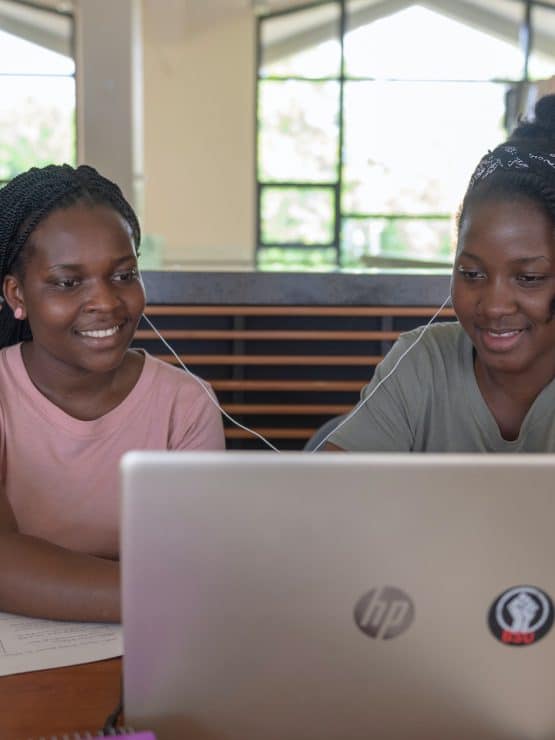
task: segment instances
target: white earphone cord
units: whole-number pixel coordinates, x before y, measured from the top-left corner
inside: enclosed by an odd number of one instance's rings
[[[451,299],[450,294],[429,320],[412,344],[403,352],[389,372],[378,382],[369,395],[361,399],[342,421],[323,438],[311,453],[317,452],[328,440],[331,436],[352,418],[373,396],[381,386],[395,371],[404,358],[422,338],[429,327]],[[275,452],[282,452],[262,435],[256,431],[240,423],[224,410],[207,386],[184,364],[179,356],[144,313],[143,318],[174,357],[182,368],[198,383],[209,399],[232,424],[255,436]]]
[[[182,361],[178,355],[164,338],[144,313],[143,318],[153,330],[166,347],[176,359],[180,365],[199,385],[209,398],[212,404],[216,406],[225,417],[236,426],[252,434],[258,438],[275,452],[281,451],[277,448],[262,435],[250,428],[242,424],[235,419],[224,410],[207,386],[193,373],[189,369]]]
[[[329,432],[318,444],[311,452],[316,452],[327,442],[330,437],[353,417],[373,396],[381,386],[395,371],[404,358],[417,344],[422,338],[429,327],[436,318],[451,299],[451,295],[449,295],[430,319],[414,341],[400,356],[391,369],[376,385],[368,396],[362,398],[340,423]]]

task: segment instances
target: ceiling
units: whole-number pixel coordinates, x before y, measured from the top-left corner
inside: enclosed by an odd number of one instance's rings
[[[0,0],[0,29],[49,49],[67,56],[71,55],[71,25],[64,13],[73,9],[73,3],[66,0],[34,0],[32,5],[16,2],[12,0]],[[44,11],[34,6],[44,6]],[[44,12],[55,10],[59,12]]]
[[[70,53],[70,40],[68,36],[68,24],[63,12],[71,11],[80,0],[35,0],[30,4],[16,0],[0,0],[0,28],[56,51],[66,54]],[[189,32],[207,28],[247,9],[259,15],[307,4],[306,0],[141,0],[159,14],[163,5],[171,8],[173,20],[178,19],[181,26]],[[418,0],[418,4],[487,31],[501,38],[514,40],[516,31],[522,19],[522,4],[513,0]],[[336,31],[336,24],[329,20],[330,5],[319,8],[312,2],[313,10],[300,16],[291,16],[290,22],[280,24],[279,37],[267,41],[275,44],[274,55],[279,56],[327,39]],[[349,28],[358,27],[415,3],[410,0],[347,0],[349,12]],[[534,33],[534,45],[537,50],[553,55],[555,47],[555,14],[541,9],[541,23]],[[62,13],[43,12],[35,7],[39,5]],[[555,0],[543,0],[551,5],[555,8]]]
[[[511,0],[395,0],[348,0],[348,26],[351,30],[408,7],[417,4],[483,31],[503,40],[513,42],[518,38],[520,26],[523,20],[523,4]],[[274,61],[335,37],[337,33],[337,17],[330,17],[331,4],[324,4],[320,7],[314,7],[308,12],[284,17],[279,23],[268,29],[265,40],[265,60]],[[542,8],[539,15],[540,21],[535,29],[533,38],[534,49],[551,56],[555,56],[555,13]],[[254,0],[258,10],[263,6],[281,6],[295,4],[295,0]]]

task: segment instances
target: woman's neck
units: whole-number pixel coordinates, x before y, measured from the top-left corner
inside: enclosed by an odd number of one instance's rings
[[[75,370],[55,361],[48,363],[42,362],[38,363],[31,342],[22,345],[22,358],[30,379],[36,389],[51,402],[72,417],[85,421],[97,419],[109,412],[123,401],[135,385],[141,373],[144,363],[144,354],[129,350],[124,357],[123,361],[117,368],[104,373],[97,373]]]
[[[543,368],[539,367],[531,374],[502,373],[497,371],[493,372],[482,364],[476,356],[474,367],[477,384],[484,400],[498,424],[502,437],[507,440],[514,440],[518,438],[522,424],[527,414],[538,395],[555,378],[555,369],[547,367]]]

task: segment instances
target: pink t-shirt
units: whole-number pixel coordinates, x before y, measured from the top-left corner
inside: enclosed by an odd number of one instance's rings
[[[197,382],[183,371],[146,354],[143,370],[135,386],[121,404],[97,420],[82,421],[68,415],[39,392],[30,379],[21,356],[21,344],[0,350],[0,468],[4,485],[21,533],[36,536],[70,549],[107,557],[117,556],[119,548],[119,461],[125,451],[141,449],[183,450],[188,449],[218,450],[225,447],[221,414]]]

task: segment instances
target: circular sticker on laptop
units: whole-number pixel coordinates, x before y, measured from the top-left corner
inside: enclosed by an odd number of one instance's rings
[[[386,640],[394,638],[406,631],[413,622],[415,610],[413,602],[409,595],[397,587],[391,586],[384,586],[379,588],[375,588],[362,595],[357,601],[354,608],[354,620],[360,630],[368,636],[373,638]]]
[[[545,592],[534,586],[522,585],[510,588],[501,593],[494,601],[489,611],[488,620],[489,627],[493,635],[502,643],[510,646],[523,647],[536,643],[549,632],[553,624],[554,614],[552,600]]]

